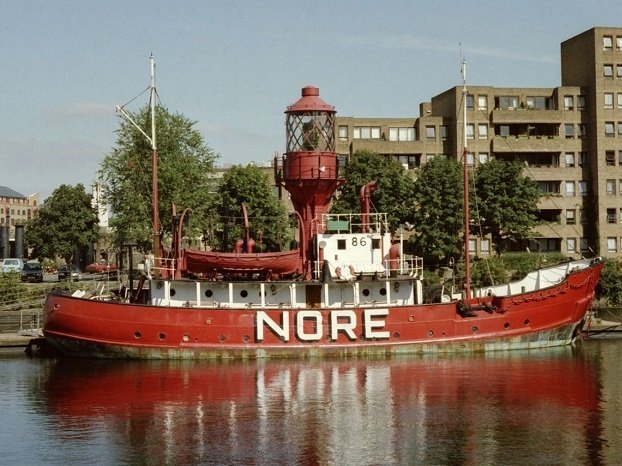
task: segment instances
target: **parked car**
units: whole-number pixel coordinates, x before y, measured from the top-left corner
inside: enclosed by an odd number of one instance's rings
[[[23,265],[21,273],[21,280],[29,282],[43,282],[43,268],[39,262],[28,262]]]
[[[71,268],[66,265],[62,265],[58,270],[58,281],[65,279],[70,279],[74,281],[78,281],[82,279],[81,273],[79,267],[75,265],[72,265]]]
[[[5,258],[2,263],[0,270],[2,273],[13,272],[17,272],[17,273],[21,272],[24,265],[23,259],[19,258]]]
[[[117,271],[117,266],[114,264],[104,260],[103,260],[90,264],[86,266],[85,271],[91,273],[108,273]]]

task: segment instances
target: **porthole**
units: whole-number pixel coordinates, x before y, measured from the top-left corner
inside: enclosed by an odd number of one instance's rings
[[[473,326],[472,328],[472,332],[473,334],[477,333],[479,329],[478,328],[477,326]]]
[[[247,335],[246,334],[243,338],[243,342],[246,343],[248,343],[250,340],[249,336]]]
[[[176,292],[177,291],[173,288],[172,287],[170,291],[170,295],[171,297],[175,296]]]
[[[526,326],[530,325],[530,321],[529,319],[525,319],[524,324]]]
[[[213,291],[211,289],[207,289],[205,292],[205,296],[208,298],[211,298],[213,295]]]
[[[394,332],[393,336],[395,339],[399,339],[400,337],[400,333],[398,332]]]
[[[504,328],[507,329],[511,328],[510,327],[510,323],[509,322],[505,322],[504,324]]]
[[[142,335],[140,331],[135,331],[134,333],[134,337],[135,339],[139,339],[143,336]]]
[[[368,296],[370,295],[370,290],[368,289],[363,289],[362,294],[367,297]]]
[[[432,330],[428,330],[427,335],[428,337],[432,337],[434,336],[434,332]]]
[[[224,342],[226,339],[226,337],[225,336],[221,334],[219,337],[220,342]]]
[[[414,322],[415,320],[415,319],[414,315],[410,315],[408,318],[409,323],[410,322]]]
[[[159,333],[158,338],[161,340],[165,340],[166,338],[166,337],[165,333]]]
[[[387,290],[385,288],[381,288],[379,291],[380,295],[382,296],[386,296]]]
[[[184,334],[182,338],[182,339],[184,342],[188,342],[190,339],[189,335],[185,334]]]
[[[240,295],[242,298],[246,298],[248,295],[248,291],[246,290],[241,290]]]

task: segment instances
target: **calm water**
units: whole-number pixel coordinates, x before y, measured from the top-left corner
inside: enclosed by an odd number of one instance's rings
[[[200,362],[137,362],[28,359],[20,353],[0,353],[0,464],[23,465],[48,464],[176,464],[365,465],[390,464],[622,464],[622,357],[622,338],[586,341],[577,348],[448,357],[417,357],[383,360],[256,362],[219,364]]]

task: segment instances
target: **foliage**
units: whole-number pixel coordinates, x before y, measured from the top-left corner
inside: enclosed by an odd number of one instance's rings
[[[438,261],[455,256],[461,256],[462,250],[463,198],[461,165],[454,160],[444,159],[440,157],[436,157],[421,167],[414,184],[414,203],[415,207],[412,219],[415,229],[415,233],[409,241],[414,253],[423,256],[427,260]]]
[[[21,283],[21,274],[16,272],[8,272],[6,273],[0,274],[0,305],[5,305],[17,302],[18,298],[22,297],[28,288]]]
[[[212,236],[213,246],[219,249],[231,250],[237,240],[244,238],[242,211],[240,205],[244,204],[248,213],[249,221],[250,237],[256,241],[255,246],[258,251],[272,251],[287,250],[293,237],[286,209],[279,201],[269,180],[267,174],[255,165],[235,165],[225,173],[219,185],[217,197],[215,201],[215,209],[219,216],[216,220],[216,229],[223,232],[222,238]]]
[[[474,193],[470,197],[471,217],[479,219],[483,235],[490,235],[496,250],[499,254],[504,250],[506,241],[517,242],[529,239],[532,229],[537,223],[537,204],[539,197],[537,186],[533,179],[523,175],[523,166],[516,162],[505,162],[494,159],[484,164],[480,164],[475,171],[474,182]]]
[[[80,248],[85,247],[97,239],[97,226],[98,220],[96,211],[91,204],[91,195],[87,194],[82,183],[74,187],[67,185],[62,185],[54,191],[39,209],[35,218],[28,222],[25,229],[25,242],[32,251],[31,257],[36,257],[40,259],[47,258],[63,257],[67,263],[71,263],[75,250]]]
[[[196,123],[179,114],[172,114],[159,105],[156,109],[156,128],[158,156],[158,196],[160,228],[159,233],[161,237],[171,232],[173,225],[171,209],[174,203],[180,213],[186,208],[192,209],[193,225],[199,230],[206,229],[210,199],[211,184],[209,176],[213,171],[213,165],[217,156],[205,144],[200,132],[194,127]],[[127,241],[136,241],[139,249],[145,252],[151,249],[153,232],[152,209],[152,152],[150,143],[132,123],[123,119],[117,132],[116,147],[104,158],[99,172],[104,188],[104,197],[113,214],[110,223],[115,232],[114,241],[119,245]],[[129,116],[142,128],[151,128],[150,113],[148,106]]]
[[[372,151],[366,150],[358,150],[352,155],[346,170],[346,183],[338,188],[336,198],[331,207],[331,213],[352,213],[361,211],[359,196],[360,188],[372,181],[377,181],[377,190],[371,194],[372,204],[376,211],[386,213],[390,231],[395,232],[399,226],[412,218],[414,188],[412,180],[399,162],[391,157],[382,156]]]
[[[596,289],[596,297],[599,299],[603,299],[608,305],[617,306],[622,305],[622,262],[618,259],[608,259],[605,264]]]

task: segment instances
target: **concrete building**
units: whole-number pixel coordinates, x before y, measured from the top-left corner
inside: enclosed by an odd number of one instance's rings
[[[544,223],[537,228],[538,236],[530,246],[531,250],[556,251],[575,256],[599,254],[612,257],[622,255],[622,28],[595,27],[561,43],[561,86],[549,88],[501,88],[490,86],[468,85],[466,128],[469,151],[468,164],[484,163],[491,158],[521,161],[525,166],[525,174],[535,179],[543,196],[539,204],[540,216]],[[383,155],[395,157],[409,170],[415,170],[432,157],[443,156],[461,159],[464,136],[464,128],[462,87],[454,87],[421,104],[419,118],[369,118],[337,117],[337,152],[346,157],[363,148],[373,150]],[[488,240],[473,237],[471,251],[480,255],[490,252]]]

